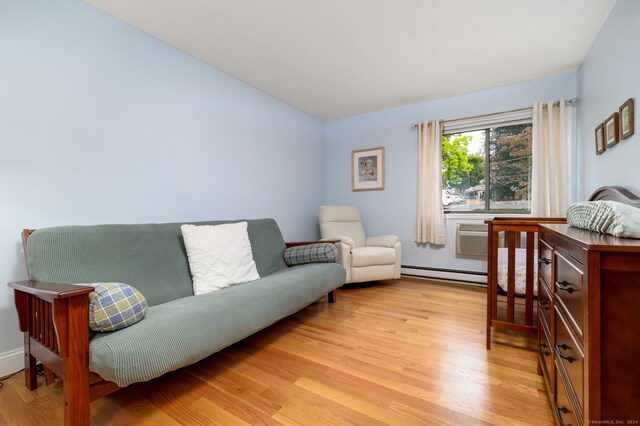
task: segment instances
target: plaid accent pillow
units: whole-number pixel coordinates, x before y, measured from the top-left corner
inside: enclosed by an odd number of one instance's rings
[[[132,286],[123,283],[109,282],[91,284],[94,288],[94,292],[89,293],[89,324],[91,330],[104,332],[109,331],[113,331],[124,328],[142,320],[146,314],[148,306],[146,300],[142,294]]]
[[[313,244],[301,245],[287,248],[284,253],[284,260],[288,266],[292,266],[309,263],[328,263],[335,262],[337,255],[337,250],[334,244],[330,243],[317,243]]]

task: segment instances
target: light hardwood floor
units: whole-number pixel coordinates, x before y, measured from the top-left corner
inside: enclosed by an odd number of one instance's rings
[[[482,288],[429,281],[402,279],[368,287],[339,291],[336,304],[328,304],[326,298],[258,333],[196,364],[147,383],[135,384],[91,404],[92,425],[146,424],[153,425],[265,424],[340,425],[345,424],[450,425],[554,425],[543,379],[536,374],[535,338],[504,331],[494,331],[492,351],[485,350],[486,290]],[[46,388],[39,376],[39,387],[34,393],[25,389],[22,372],[6,381],[0,392],[0,425],[62,424],[62,385],[58,382]]]

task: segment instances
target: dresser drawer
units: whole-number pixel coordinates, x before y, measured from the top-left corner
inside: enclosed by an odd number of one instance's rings
[[[551,395],[550,395],[553,402],[554,382],[555,376],[553,366],[553,347],[550,341],[550,337],[540,322],[539,327],[539,339],[538,352],[541,366],[542,366],[543,373],[548,383],[548,390]],[[541,317],[538,321],[542,321]]]
[[[570,328],[562,314],[554,309],[554,319],[555,335],[554,344],[556,363],[559,370],[564,370],[569,380],[566,387],[569,392],[574,394],[580,409],[582,410],[584,406],[584,386],[583,382],[584,360],[584,356],[580,345],[571,332]]]
[[[555,264],[555,275],[554,292],[557,296],[556,300],[560,303],[565,310],[571,324],[577,333],[578,337],[582,340],[583,330],[583,275],[582,270],[566,257],[557,252],[554,254]]]
[[[563,380],[557,372],[556,377],[557,388],[554,405],[554,413],[558,424],[568,426],[578,426],[581,424],[578,420],[580,416],[575,412],[573,407],[570,402],[570,398],[568,394]]]
[[[546,326],[547,330],[551,331],[551,297],[547,286],[543,280],[539,280],[538,285],[538,315]]]
[[[553,254],[552,248],[548,243],[541,239],[539,241],[539,271],[541,276],[549,283],[551,283],[552,263]]]

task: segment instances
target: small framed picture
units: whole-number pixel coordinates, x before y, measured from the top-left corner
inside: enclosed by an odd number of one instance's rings
[[[619,142],[619,115],[617,111],[607,118],[604,124],[605,126],[605,132],[606,148],[610,148]]]
[[[352,151],[352,191],[384,190],[384,147],[375,148]]]
[[[635,99],[631,98],[621,105],[619,109],[620,131],[620,140],[625,139],[634,134],[634,100]]]
[[[599,124],[595,129],[595,136],[596,154],[599,155],[603,153],[606,149],[604,137],[604,123]]]

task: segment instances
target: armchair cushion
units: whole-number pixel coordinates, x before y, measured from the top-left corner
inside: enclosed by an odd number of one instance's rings
[[[399,241],[399,237],[395,235],[385,235],[387,236],[371,237],[366,239],[366,246],[368,247],[372,246],[385,247],[393,248],[398,241]]]
[[[353,241],[356,247],[360,247],[365,245],[365,235],[363,226],[361,220],[359,209],[354,206],[320,206],[319,218],[320,228],[322,238],[336,237],[342,235],[349,236]]]
[[[358,247],[351,250],[352,260],[351,267],[360,267],[378,265],[392,265],[396,263],[397,257],[395,249],[386,247]]]
[[[310,263],[328,263],[335,262],[337,255],[337,250],[334,244],[328,243],[318,243],[316,244],[308,244],[291,247],[286,249],[284,255],[284,259],[287,265],[293,266]]]

